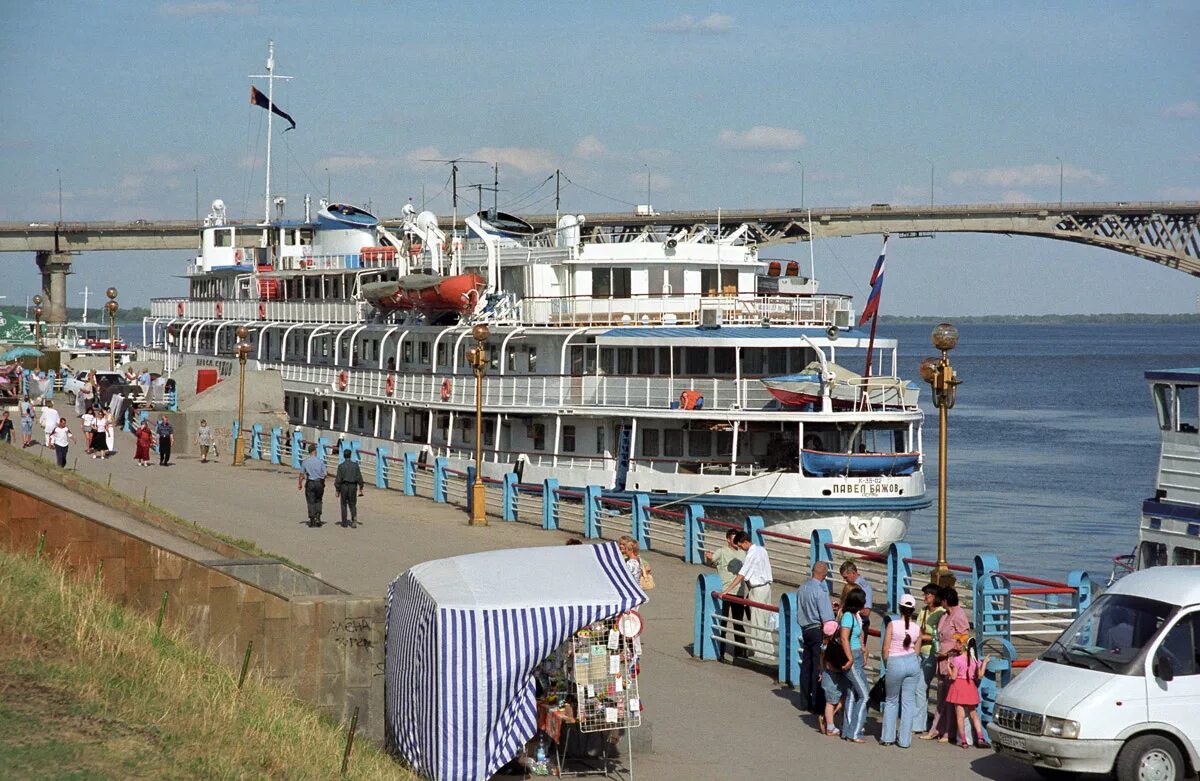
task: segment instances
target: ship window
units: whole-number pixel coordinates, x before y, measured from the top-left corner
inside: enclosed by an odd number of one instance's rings
[[[704,430],[694,430],[689,432],[688,437],[688,445],[689,455],[706,457],[711,455],[711,432]]]
[[[604,455],[606,450],[605,429],[602,425],[596,428],[596,453],[599,455]]]
[[[593,298],[629,298],[631,294],[631,268],[594,268],[592,272],[592,292]]]
[[[1173,401],[1172,386],[1165,384],[1154,384],[1152,396],[1154,400],[1160,429],[1165,431],[1173,428],[1172,421]]]
[[[633,374],[633,348],[619,348],[617,351],[617,373],[620,375],[629,375]]]
[[[420,364],[430,364],[430,344],[425,341],[419,342]]]
[[[731,431],[721,431],[716,433],[716,448],[715,452],[717,456],[728,458],[732,456],[733,435]]]
[[[545,451],[545,425],[540,423],[535,423],[532,427],[532,431],[533,449],[541,451]]]
[[[363,405],[355,405],[356,409],[356,427],[361,430],[365,425],[365,411]]]
[[[742,377],[754,377],[762,375],[763,368],[764,352],[763,348],[753,347],[742,349],[741,363]]]
[[[233,247],[233,232],[231,228],[226,230],[215,230],[213,234],[213,242],[215,247]]]
[[[683,455],[683,431],[679,430],[664,430],[663,435],[663,455],[669,457],[679,457]]]
[[[737,268],[731,269],[701,269],[701,287],[703,295],[707,296],[728,295],[737,295]]]
[[[406,342],[402,345],[402,362],[412,364],[413,356],[413,351],[412,342]]]
[[[570,370],[572,375],[577,376],[586,373],[585,362],[585,351],[583,347],[571,347],[571,359]]]
[[[1187,386],[1177,386],[1175,390],[1177,402],[1177,431],[1191,433],[1196,433],[1200,424],[1200,386],[1189,385]]]
[[[613,348],[598,349],[599,355],[599,369],[601,374],[612,374],[614,369]]]
[[[654,350],[651,348],[639,348],[637,351],[637,373],[641,375],[651,375],[655,374]]]
[[[311,246],[313,241],[313,233],[312,229],[301,229],[299,232],[299,242],[301,246]]]
[[[642,432],[642,443],[641,452],[643,456],[650,457],[657,457],[659,454],[659,431],[655,429],[644,429]]]
[[[1172,564],[1178,566],[1191,566],[1200,564],[1200,550],[1191,549],[1183,547],[1176,547],[1173,551]]]
[[[685,357],[685,369],[684,373],[690,375],[705,375],[709,374],[709,352],[708,348],[698,348],[690,347],[685,349],[684,353]]]
[[[528,357],[527,360],[527,373],[535,373],[537,366],[537,350],[536,346],[530,345],[526,348]]]
[[[673,296],[681,296],[684,292],[684,271],[682,267],[665,266],[649,269],[649,291],[650,295]]]
[[[713,373],[719,375],[731,375],[735,374],[735,352],[734,348],[713,348]]]
[[[282,246],[292,246],[295,244],[294,231],[283,228],[280,232]]]
[[[517,351],[514,349],[508,351],[506,357],[506,371],[511,372],[516,371],[516,357]]]
[[[436,361],[439,366],[443,366],[447,364],[448,360],[448,344],[444,342],[439,342],[437,346],[436,355]]]
[[[573,425],[564,425],[562,431],[562,448],[563,452],[575,453],[576,448],[576,427]]]
[[[658,373],[663,375],[674,374],[674,369],[671,357],[671,348],[658,348]]]
[[[771,375],[780,375],[786,373],[786,351],[783,349],[772,349],[767,350],[768,364],[767,372]]]
[[[1148,541],[1144,541],[1140,543],[1138,568],[1142,569],[1159,566],[1165,566],[1168,562],[1166,544]]]
[[[495,421],[490,418],[483,421],[484,425],[483,427],[484,443],[485,446],[495,447]]]

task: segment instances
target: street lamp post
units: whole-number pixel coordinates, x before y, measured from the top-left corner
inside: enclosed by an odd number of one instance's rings
[[[44,312],[42,305],[42,297],[36,294],[33,299],[34,304],[33,313],[35,321],[34,336],[34,346],[40,352],[42,344],[41,335],[41,318]],[[40,372],[40,353],[36,359],[36,369]]]
[[[805,185],[806,171],[805,164],[801,161],[796,161],[801,170],[801,192],[800,207],[802,211],[805,207]]]
[[[243,326],[236,331],[238,341],[235,348],[240,366],[238,401],[238,430],[233,445],[233,453],[232,466],[244,466],[245,458],[242,443],[242,438],[245,430],[244,409],[244,393],[247,356],[253,347],[248,340],[248,330]]]
[[[475,481],[471,487],[471,512],[469,524],[473,526],[487,526],[486,507],[486,494],[482,470],[483,421],[482,406],[482,397],[483,375],[488,362],[488,356],[484,345],[490,334],[487,324],[479,323],[472,328],[472,335],[478,344],[469,351],[468,360],[474,371],[476,381],[475,386],[476,417],[475,426]]]
[[[118,291],[115,287],[111,287],[106,290],[106,295],[108,299],[104,307],[109,319],[109,371],[115,371],[115,315],[119,308],[117,300]]]
[[[1056,160],[1059,162],[1060,174],[1059,202],[1060,212],[1062,211],[1063,205],[1063,191],[1064,169],[1064,164],[1062,159],[1060,156],[1056,156]]]
[[[934,328],[931,337],[932,345],[941,352],[941,358],[927,357],[920,365],[920,375],[931,386],[934,404],[939,410],[938,526],[938,547],[937,562],[930,579],[939,585],[953,585],[955,578],[948,565],[946,555],[947,519],[946,515],[947,497],[947,432],[948,410],[954,406],[956,399],[956,388],[961,382],[950,364],[949,353],[958,343],[958,331],[951,323],[941,323]]]

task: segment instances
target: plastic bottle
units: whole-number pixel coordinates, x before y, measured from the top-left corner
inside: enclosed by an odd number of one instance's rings
[[[534,761],[534,773],[538,775],[547,775],[549,770],[547,756],[548,741],[545,733],[539,732],[537,738]]]

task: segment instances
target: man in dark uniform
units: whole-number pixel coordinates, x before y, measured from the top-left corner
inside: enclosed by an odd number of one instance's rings
[[[307,525],[311,527],[318,527],[323,524],[321,520],[322,508],[325,480],[327,473],[325,462],[318,454],[318,445],[314,444],[309,446],[309,456],[301,462],[301,472],[298,478],[298,490],[304,490],[308,512],[308,520]]]
[[[335,479],[335,490],[339,497],[341,519],[340,526],[351,528],[358,526],[357,517],[357,498],[363,495],[364,483],[359,464],[352,460],[352,453],[351,449],[344,449],[343,454],[343,461],[338,467]]]

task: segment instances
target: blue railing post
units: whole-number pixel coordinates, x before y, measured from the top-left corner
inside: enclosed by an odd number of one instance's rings
[[[22,397],[28,395],[28,370],[22,370],[19,375],[20,377],[20,392]]]
[[[360,463],[361,459],[361,441],[354,440],[349,443],[349,448],[351,451],[351,460],[355,463]]]
[[[53,399],[54,395],[54,383],[56,375],[55,370],[50,370],[47,375],[48,382],[47,387],[47,391],[44,398],[48,400]]]
[[[517,475],[512,472],[506,472],[503,477],[502,484],[503,493],[502,506],[502,520],[512,522],[516,521],[517,495]]]
[[[1074,591],[1072,598],[1072,606],[1077,617],[1090,605],[1092,594],[1092,581],[1088,573],[1083,570],[1074,570],[1068,576],[1067,583]]]
[[[403,491],[405,496],[416,496],[415,481],[415,475],[417,468],[418,453],[414,452],[403,452]]]
[[[166,399],[169,411],[174,412],[178,412],[178,394],[177,390],[172,390],[166,392]]]
[[[273,465],[281,465],[281,451],[280,442],[283,435],[283,431],[282,427],[274,427],[271,429],[270,442],[270,460]]]
[[[891,613],[898,611],[900,598],[911,589],[912,568],[911,563],[904,560],[912,558],[911,545],[901,542],[894,542],[889,546],[887,556],[887,610]]]
[[[745,531],[749,536],[752,543],[760,546],[764,544],[762,532],[765,527],[764,519],[760,516],[754,515],[747,516]]]
[[[376,466],[375,473],[375,477],[376,487],[382,489],[388,489],[387,459],[388,453],[387,448],[377,447],[375,454],[375,462]]]
[[[780,683],[795,687],[801,685],[801,631],[797,615],[796,592],[790,590],[784,592],[780,599],[778,616],[779,642],[778,653],[779,667],[777,679]]]
[[[446,457],[438,457],[434,459],[434,474],[433,499],[435,502],[444,503],[447,501],[446,492],[447,469],[448,461]]]
[[[979,712],[984,727],[993,719],[998,692],[1012,680],[1013,664],[1017,657],[1017,653],[1012,643],[1006,640],[997,640],[989,647],[992,657],[984,676],[979,683],[980,699]],[[983,738],[988,739],[985,729]]]
[[[546,478],[543,484],[543,503],[542,526],[544,530],[558,530],[558,480],[553,478]]]
[[[588,485],[583,487],[584,537],[588,539],[594,539],[600,537],[602,532],[601,523],[599,519],[599,501],[602,490],[600,486]]]
[[[997,557],[991,554],[980,554],[974,557],[973,570],[973,624],[980,646],[985,640],[996,639],[1011,640],[1011,586],[1008,579],[999,574],[999,565]]]
[[[684,561],[691,564],[703,563],[703,532],[701,520],[704,516],[704,507],[698,504],[687,504],[683,506],[684,516]]]
[[[263,426],[259,423],[252,424],[251,435],[251,441],[250,458],[257,460],[262,460],[262,454],[261,441]]]
[[[301,431],[297,430],[291,434],[291,464],[293,469],[299,469],[304,456],[303,452],[304,446],[303,436]]]
[[[644,550],[649,548],[648,540],[646,532],[649,512],[649,502],[647,494],[635,493],[631,495],[631,535],[638,543],[639,549]]]
[[[469,517],[473,515],[473,501],[474,491],[470,489],[475,484],[476,472],[474,465],[468,465],[466,471],[466,511]]]
[[[234,419],[231,426],[231,442],[237,441],[240,430],[240,424],[238,420]],[[126,421],[125,430],[129,432],[130,428],[128,424],[129,418],[127,415],[125,419]]]
[[[717,646],[713,636],[715,618],[721,615],[721,600],[713,595],[713,592],[721,592],[722,588],[720,576],[714,573],[698,575],[695,593],[694,636],[692,655],[700,660],[713,660],[718,658]]]
[[[329,443],[327,437],[319,437],[317,441],[318,447],[318,456],[328,464]]]

